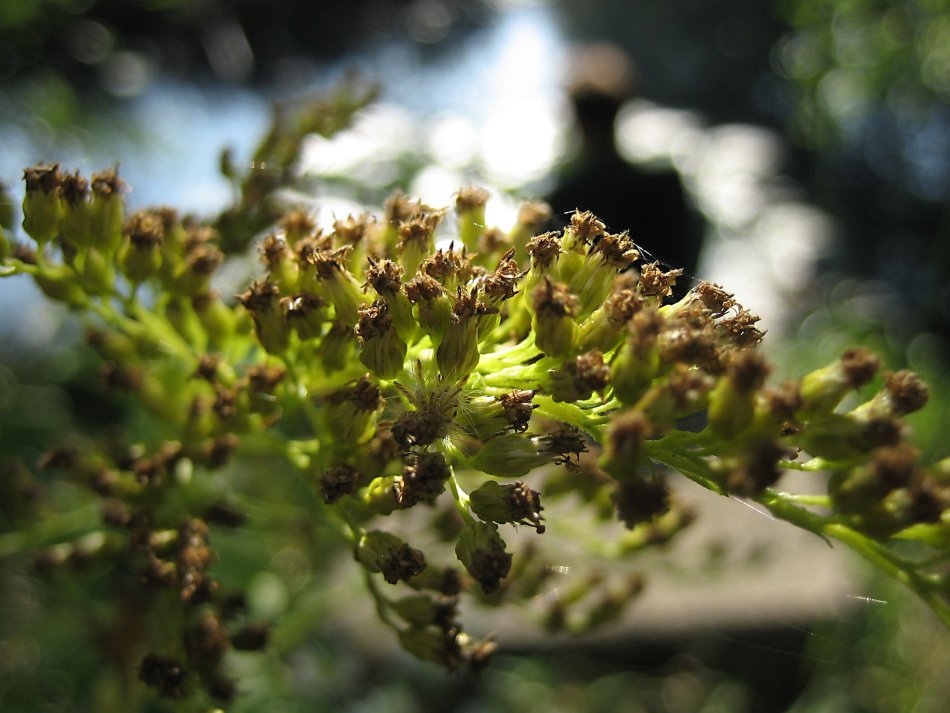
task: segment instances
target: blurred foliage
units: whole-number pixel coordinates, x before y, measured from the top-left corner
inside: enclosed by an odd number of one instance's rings
[[[837,139],[858,121],[877,111],[886,110],[910,119],[923,116],[933,105],[950,103],[950,3],[945,0],[779,0],[780,13],[795,31],[778,46],[778,61],[793,82],[798,94],[793,125],[797,137],[807,145],[818,146]]]

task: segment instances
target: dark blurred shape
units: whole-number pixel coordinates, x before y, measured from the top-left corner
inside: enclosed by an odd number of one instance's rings
[[[480,24],[492,10],[489,0],[366,0],[359,2],[314,2],[307,0],[97,0],[74,1],[44,0],[0,2],[0,80],[25,78],[38,71],[51,68],[69,81],[84,85],[103,81],[103,69],[116,54],[134,57],[163,75],[209,74],[221,80],[237,82],[271,81],[282,76],[291,60],[310,62],[331,59],[374,43],[404,36],[428,45],[439,43]],[[118,69],[105,69],[105,90],[112,91],[108,81]],[[119,96],[128,95],[129,89],[122,83]]]
[[[651,170],[632,165],[619,155],[614,139],[615,122],[621,105],[633,96],[636,79],[632,63],[621,49],[609,44],[592,44],[578,50],[572,55],[568,87],[581,141],[576,157],[565,166],[548,200],[556,214],[566,214],[578,208],[590,210],[602,220],[610,231],[629,230],[632,238],[657,258],[673,267],[683,268],[689,273],[695,272],[702,240],[702,221],[690,210],[678,173],[667,168]]]

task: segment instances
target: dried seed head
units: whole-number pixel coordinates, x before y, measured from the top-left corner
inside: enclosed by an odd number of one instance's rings
[[[737,305],[733,295],[727,292],[717,285],[707,282],[702,282],[691,290],[693,294],[713,317],[718,318],[723,316],[733,307]]]
[[[547,269],[556,259],[561,251],[561,243],[559,233],[552,231],[535,236],[528,241],[525,248],[532,261],[532,266]]]
[[[859,347],[847,349],[842,356],[840,362],[843,373],[851,389],[858,389],[872,380],[879,369],[880,361],[870,350]]]
[[[369,258],[369,267],[366,273],[366,285],[372,287],[380,295],[391,295],[399,291],[402,287],[403,267],[397,263],[385,258],[378,260]]]
[[[41,164],[24,170],[24,178],[26,190],[29,193],[41,192],[45,194],[50,194],[60,189],[64,180],[64,176],[60,171],[60,164],[57,163],[53,164]]]
[[[624,270],[640,257],[640,253],[635,244],[625,232],[618,234],[604,234],[590,249],[590,255],[599,254],[606,264],[619,270]]]
[[[660,269],[657,262],[642,265],[640,272],[639,290],[642,295],[662,298],[670,295],[678,277],[683,273],[683,269],[676,269],[665,272]]]
[[[929,397],[929,391],[926,385],[915,372],[905,370],[886,374],[885,391],[897,415],[906,415],[917,411],[924,407]]]
[[[467,187],[459,190],[456,196],[456,210],[459,214],[484,207],[488,202],[490,195],[488,191],[479,187]]]
[[[746,393],[759,390],[764,384],[766,378],[771,371],[771,367],[759,353],[749,350],[742,350],[732,354],[727,366],[727,374],[734,386],[739,392]]]
[[[345,496],[352,494],[357,491],[362,475],[360,470],[349,464],[338,464],[325,471],[320,478],[318,486],[325,503],[333,504]]]
[[[534,309],[540,315],[558,317],[565,316],[574,318],[579,308],[579,300],[564,283],[554,282],[546,277],[535,290],[533,294]]]
[[[580,241],[589,245],[593,243],[595,239],[604,235],[606,231],[605,224],[589,211],[582,212],[576,209],[574,213],[571,217],[571,228]]]

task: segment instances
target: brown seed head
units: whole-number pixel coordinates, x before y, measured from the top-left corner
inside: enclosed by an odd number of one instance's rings
[[[581,241],[587,244],[592,244],[595,239],[605,234],[606,228],[604,223],[589,211],[582,212],[576,209],[574,213],[571,217],[571,227],[573,231]]]
[[[579,300],[563,283],[553,282],[546,276],[533,293],[534,308],[537,313],[557,317],[565,316],[572,317],[576,315],[579,308]]]

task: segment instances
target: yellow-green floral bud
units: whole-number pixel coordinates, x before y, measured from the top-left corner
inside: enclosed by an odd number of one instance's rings
[[[316,339],[320,337],[325,323],[329,317],[325,302],[317,295],[305,292],[289,297],[285,297],[281,299],[285,305],[288,323],[296,331],[299,338],[303,341]]]
[[[606,233],[605,224],[589,211],[582,212],[577,209],[571,217],[570,224],[565,228],[561,241],[562,252],[558,262],[558,271],[559,279],[568,284],[572,284],[576,274],[584,267],[588,260],[587,254],[590,247]]]
[[[324,369],[329,373],[342,370],[351,364],[352,357],[358,341],[352,328],[341,322],[334,321],[320,343],[320,348],[317,354]]]
[[[15,217],[14,201],[5,183],[0,182],[0,235],[13,232]]]
[[[490,194],[484,189],[476,187],[468,187],[462,189],[457,193],[455,207],[458,220],[459,237],[463,245],[470,251],[477,251],[479,242],[479,238],[486,228],[485,208]]]
[[[328,469],[321,475],[318,485],[325,503],[333,504],[345,496],[355,493],[362,478],[362,472],[350,464],[338,464]]]
[[[565,361],[561,369],[551,370],[548,375],[549,390],[554,401],[571,403],[590,399],[595,391],[602,395],[609,383],[610,368],[603,361],[603,356],[598,350],[594,350]]]
[[[362,496],[363,502],[372,513],[385,516],[391,514],[397,507],[395,487],[397,480],[396,476],[381,476],[372,479],[366,488]]]
[[[531,489],[521,481],[510,484],[500,484],[494,481],[488,481],[469,494],[472,511],[483,521],[498,523],[511,523],[532,526],[540,535],[546,529],[542,524],[540,496],[538,492]]]
[[[459,290],[452,312],[452,318],[436,351],[436,361],[443,379],[448,383],[455,383],[466,379],[478,364],[480,357],[478,346],[478,332],[479,322],[484,315],[491,314],[497,310],[477,300],[475,288],[468,295]]]
[[[91,231],[95,245],[107,256],[113,256],[121,244],[125,219],[125,209],[122,195],[125,189],[125,184],[118,176],[115,169],[110,169],[93,175],[91,182]]]
[[[398,632],[399,641],[402,648],[420,660],[438,664],[450,669],[457,667],[462,661],[460,647],[458,641],[460,635],[455,628],[444,629],[436,626],[430,626],[418,627],[414,626]]]
[[[88,181],[77,171],[73,174],[68,174],[63,177],[61,187],[64,209],[60,229],[61,237],[74,246],[81,249],[90,245],[94,238],[92,234],[92,219],[90,197],[90,191]]]
[[[353,384],[335,392],[328,397],[325,412],[325,421],[329,431],[343,444],[354,444],[363,443],[372,438],[376,428],[376,416],[383,406],[384,402],[379,386],[370,379],[368,375],[364,375]]]
[[[509,239],[515,250],[515,257],[519,262],[527,257],[526,247],[529,239],[539,231],[552,217],[552,209],[548,204],[542,201],[526,201],[520,206],[515,224],[509,232]]]
[[[837,361],[830,365],[809,373],[801,380],[801,394],[803,402],[803,412],[808,414],[829,413],[838,405],[847,393],[868,383],[875,375],[879,367],[879,359],[868,350],[863,348],[848,348]]]
[[[443,628],[450,628],[456,615],[457,598],[451,597],[443,597],[435,598],[426,594],[412,594],[392,602],[392,608],[400,618],[415,627],[422,627],[433,625]]]
[[[727,367],[727,373],[719,379],[709,396],[708,420],[711,431],[718,437],[729,440],[734,438],[749,427],[754,417],[757,394],[771,369],[760,355],[752,351],[741,351],[734,353]]]
[[[853,410],[850,415],[856,419],[867,420],[878,418],[890,418],[903,416],[918,411],[926,405],[929,397],[929,391],[927,386],[917,374],[908,370],[902,370],[894,373],[889,372],[885,373],[885,386],[872,399]]]
[[[569,284],[571,291],[579,297],[579,314],[588,315],[596,308],[603,304],[612,289],[615,279],[620,272],[627,269],[639,256],[639,252],[630,238],[625,234],[604,234],[589,248],[587,258],[575,273]]]
[[[395,535],[377,530],[364,533],[357,547],[357,559],[368,571],[382,574],[387,583],[394,584],[409,579],[423,571],[427,566],[422,552],[412,548]]]
[[[310,253],[307,258],[314,267],[318,289],[325,295],[334,308],[337,320],[349,326],[355,326],[359,319],[359,310],[371,302],[370,297],[361,290],[358,282],[344,264],[349,248],[345,247],[337,250],[322,250]]]
[[[435,244],[434,232],[444,216],[444,211],[427,211],[416,215],[413,219],[400,225],[398,250],[399,260],[406,274],[411,275],[415,274],[421,263],[434,252]]]
[[[131,282],[138,284],[157,274],[162,263],[161,247],[164,236],[164,227],[160,217],[150,211],[138,211],[131,216],[125,229],[126,240],[119,256],[119,263],[123,272]]]
[[[623,481],[642,477],[641,469],[646,462],[646,455],[642,443],[653,436],[653,427],[649,420],[641,411],[633,410],[622,411],[611,419],[604,450],[599,462],[600,467],[615,479]]]
[[[192,305],[199,320],[212,341],[220,344],[230,339],[235,333],[237,316],[213,291],[192,297]]]
[[[646,392],[659,372],[660,360],[657,338],[662,326],[662,320],[655,310],[644,310],[633,316],[628,327],[626,340],[619,349],[611,365],[610,380],[615,395],[622,404],[632,407]]]
[[[354,333],[360,338],[360,361],[378,377],[384,379],[393,379],[402,373],[408,346],[399,338],[385,302],[379,300],[371,306],[361,308],[359,312],[359,320]]]
[[[631,529],[639,524],[649,522],[668,511],[670,506],[670,491],[664,479],[657,475],[641,475],[641,477],[629,477],[618,483],[612,497],[619,518],[627,528]]]
[[[917,451],[907,444],[875,449],[869,462],[855,467],[849,470],[835,471],[829,481],[829,494],[837,511],[846,514],[859,514],[873,510],[890,491],[918,483],[923,474],[917,462]]]
[[[420,274],[408,282],[405,287],[407,297],[411,303],[415,304],[418,318],[418,323],[423,332],[430,337],[434,345],[439,345],[453,319],[453,304],[443,288],[437,281],[427,275]]]
[[[550,462],[553,456],[540,451],[537,443],[530,437],[512,433],[504,433],[486,441],[471,460],[472,467],[485,473],[501,477],[522,477],[535,468]]]
[[[246,381],[249,407],[252,411],[268,418],[275,418],[280,415],[281,409],[276,397],[277,386],[282,382],[286,375],[286,370],[282,367],[263,364],[252,366],[248,371]],[[223,381],[228,382],[227,377]]]
[[[546,277],[533,293],[533,306],[532,325],[536,347],[549,357],[562,359],[568,356],[574,348],[578,331],[575,319],[578,309],[578,300],[562,283],[555,283]]]
[[[59,164],[46,165],[41,164],[23,171],[26,188],[23,204],[23,228],[37,243],[41,248],[58,235],[64,210],[62,195],[62,187],[63,177],[59,169]]]
[[[577,345],[580,351],[598,350],[606,354],[620,343],[624,334],[624,325],[628,324],[635,314],[643,308],[643,300],[635,290],[620,288],[613,291],[601,307],[593,311],[591,315],[580,324]]]
[[[398,509],[405,509],[411,507],[420,502],[431,504],[444,492],[446,483],[451,476],[452,472],[443,455],[437,452],[424,452],[416,456],[405,466],[402,477],[395,483],[395,491]]]
[[[108,258],[98,249],[94,247],[88,247],[84,254],[82,270],[83,283],[91,294],[106,294],[115,289],[115,281],[116,275],[112,261]]]
[[[284,353],[289,345],[291,330],[286,318],[284,307],[280,300],[277,286],[265,280],[258,280],[249,287],[247,291],[239,295],[239,299],[254,320],[255,332],[262,347],[269,353],[278,355]]]
[[[473,578],[480,583],[485,593],[490,593],[498,588],[511,569],[512,556],[507,552],[505,542],[498,533],[497,524],[477,521],[467,523],[460,534],[455,550],[458,559]]]
[[[412,343],[418,330],[418,324],[413,313],[412,304],[404,291],[402,281],[403,271],[401,266],[397,263],[387,259],[377,260],[369,258],[369,268],[366,274],[366,284],[372,287],[386,303],[397,333],[402,340],[408,344]]]
[[[270,233],[260,245],[260,256],[262,263],[267,267],[269,279],[275,283],[283,294],[293,294],[299,287],[300,268],[294,257],[293,253],[285,240],[275,233]]]

